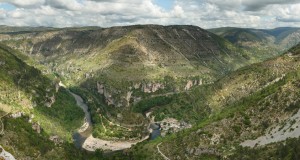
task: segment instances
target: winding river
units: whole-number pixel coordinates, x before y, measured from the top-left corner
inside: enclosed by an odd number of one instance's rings
[[[78,106],[83,110],[85,114],[84,123],[73,136],[74,143],[77,148],[82,148],[82,146],[88,137],[91,136],[92,132],[92,125],[91,116],[88,110],[88,106],[84,103],[83,99],[78,95],[70,91],[69,91],[74,98],[75,98],[77,106]]]
[[[97,149],[109,150],[113,151],[122,150],[129,148],[133,145],[137,143],[148,139],[150,137],[148,136],[147,136],[140,140],[126,141],[109,141],[97,138],[92,137],[92,125],[91,116],[88,110],[88,106],[84,103],[83,99],[78,95],[70,91],[69,91],[75,99],[78,106],[84,111],[85,115],[85,119],[84,123],[73,136],[73,139],[76,147],[84,149],[90,151],[94,151]],[[65,87],[63,84],[60,86]]]

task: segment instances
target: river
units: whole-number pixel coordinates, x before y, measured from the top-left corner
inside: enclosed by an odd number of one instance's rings
[[[144,137],[144,138],[139,140],[125,141],[110,141],[92,137],[92,129],[93,131],[92,125],[91,116],[88,110],[88,106],[84,103],[83,99],[78,95],[70,91],[69,91],[71,94],[75,99],[78,106],[84,111],[85,115],[85,119],[84,123],[73,136],[74,143],[76,147],[84,149],[90,151],[95,151],[96,149],[109,150],[114,151],[123,150],[131,147],[131,146],[143,141],[149,139],[149,136]],[[63,84],[61,85],[65,87]]]
[[[74,98],[75,98],[77,106],[78,106],[83,110],[85,114],[84,123],[73,136],[74,143],[77,148],[82,148],[82,146],[88,137],[91,136],[92,132],[92,125],[91,116],[88,110],[88,106],[84,103],[83,99],[78,95],[70,91],[69,91]]]

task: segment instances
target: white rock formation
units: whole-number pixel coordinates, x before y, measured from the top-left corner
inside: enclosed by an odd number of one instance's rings
[[[191,80],[189,80],[186,85],[184,89],[184,90],[188,91],[186,90],[190,90],[190,89],[193,85],[193,81]]]
[[[300,137],[300,126],[299,128],[300,122],[300,109],[295,115],[286,120],[284,125],[283,126],[279,125],[277,126],[269,132],[264,135],[253,140],[247,140],[240,144],[243,146],[253,147],[257,146],[261,146],[266,145],[271,143],[283,141],[289,138],[296,138]]]
[[[4,150],[2,146],[0,144],[0,159],[3,158],[5,160],[15,160],[14,156],[10,153]]]

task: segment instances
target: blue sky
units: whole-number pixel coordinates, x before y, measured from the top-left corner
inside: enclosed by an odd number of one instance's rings
[[[0,8],[1,8],[5,10],[10,11],[16,9],[16,7],[15,6],[8,3],[0,3]]]
[[[300,27],[300,0],[0,0],[0,25],[23,26],[44,26],[59,27],[82,26],[98,26],[105,27],[125,25],[144,24],[177,25],[195,25],[205,28],[228,27],[226,26],[237,27],[268,28],[283,27]]]
[[[171,10],[174,4],[174,0],[154,0],[154,3],[158,5],[167,10]]]

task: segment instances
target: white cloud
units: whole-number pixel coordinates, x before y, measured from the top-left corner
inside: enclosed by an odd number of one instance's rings
[[[205,2],[216,5],[220,8],[229,10],[236,9],[240,9],[248,11],[257,11],[263,9],[268,6],[270,5],[281,4],[295,4],[300,3],[300,0],[203,0],[197,2],[200,3]],[[196,0],[192,0],[194,1]]]
[[[176,5],[172,11],[172,14],[176,16],[178,18],[183,17],[184,13],[184,11],[181,6],[177,5]]]
[[[51,6],[55,8],[62,9],[75,10],[79,10],[83,7],[82,6],[77,0],[46,0],[45,5],[47,5]]]
[[[241,1],[243,0],[206,0],[206,2],[212,4],[216,5],[221,8],[232,10],[232,9],[237,8],[241,5]]]
[[[249,10],[254,10],[252,11],[259,10],[260,10],[269,5],[280,4],[295,4],[300,3],[300,0],[241,0],[243,5],[247,8],[244,9]]]
[[[45,0],[0,0],[0,2],[3,2],[10,3],[18,7],[36,7],[45,3]]]
[[[99,26],[106,27],[118,25],[147,24],[160,24],[164,25],[175,24],[191,24],[206,28],[221,27],[227,26],[244,27],[270,28],[280,26],[300,26],[300,18],[298,18],[300,14],[300,0],[211,0],[191,0],[187,1],[179,0],[174,0],[174,5],[171,10],[166,10],[154,3],[154,0],[0,0],[0,4],[2,2],[11,4],[17,7],[17,9],[11,10],[0,9],[0,24],[5,25],[49,26],[59,27],[74,26]]]
[[[280,6],[274,6],[272,10],[273,11],[272,14],[274,14],[278,13],[277,17],[276,15],[278,21],[285,22],[300,22],[300,16],[299,18],[300,12],[300,4],[296,4],[294,5],[287,5],[279,7]]]
[[[7,14],[6,16],[6,11],[2,9],[0,9],[0,18],[1,20],[6,18]]]

